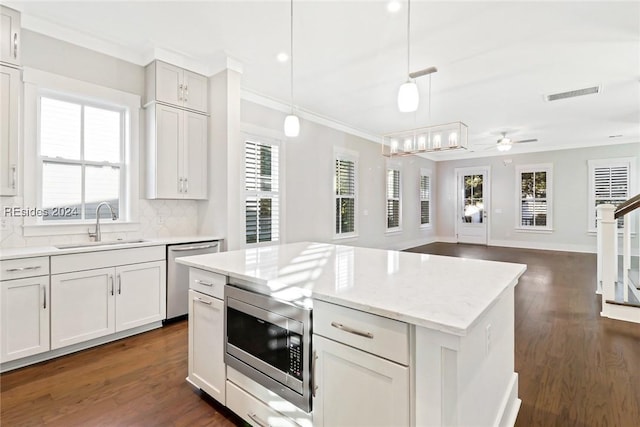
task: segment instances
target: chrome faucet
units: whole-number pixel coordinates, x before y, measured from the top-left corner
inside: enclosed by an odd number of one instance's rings
[[[89,237],[94,239],[95,242],[101,242],[100,216],[100,208],[103,206],[107,206],[110,212],[111,212],[112,220],[116,221],[118,217],[109,203],[105,201],[98,204],[96,208],[96,222],[95,231],[92,233],[89,229]]]

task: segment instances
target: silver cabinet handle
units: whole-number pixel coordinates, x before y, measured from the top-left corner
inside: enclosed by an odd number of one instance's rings
[[[357,330],[350,327],[337,322],[331,322],[331,326],[333,327],[349,333],[364,337],[369,339],[373,339],[374,337],[372,333]]]
[[[112,297],[114,294],[114,282],[113,275],[109,275],[110,285],[110,293]]]
[[[188,85],[184,85],[184,89],[183,96],[185,102],[189,101],[188,100]]]
[[[197,280],[196,278],[195,283],[210,287],[214,286],[213,285],[213,283],[206,282],[198,279]]]
[[[179,179],[179,185],[178,189],[180,193],[183,193],[183,179],[181,176]]]
[[[36,270],[41,268],[41,266],[30,266],[28,267],[23,267],[6,269],[6,272],[18,272],[32,270]]]
[[[44,296],[43,301],[44,299],[43,305],[43,309],[46,309],[47,307],[47,294],[46,287],[47,286],[43,285],[43,292]]]
[[[188,193],[188,178],[184,178],[185,190],[185,191],[183,192]]]
[[[316,351],[314,349],[313,354],[312,360],[311,375],[311,387],[312,397],[316,398],[316,392],[318,388],[317,384],[316,383],[316,362],[318,358]]]
[[[123,293],[121,292],[122,288],[121,279],[121,275],[119,274],[117,275],[118,287],[118,294],[119,294]]]
[[[14,48],[14,58],[17,59],[18,49],[18,43],[17,38],[18,40],[18,36],[17,32],[15,33],[14,34],[13,40]]]
[[[196,297],[195,296],[194,301],[196,301],[209,305],[213,304],[212,303],[211,301],[207,301],[202,299],[198,297]]]
[[[12,172],[12,189],[16,189],[17,177],[17,168],[15,164],[11,166]]]
[[[205,249],[214,248],[218,246],[218,243],[214,243],[216,244],[212,244],[197,246],[191,246],[184,248],[172,248],[169,250],[179,252],[184,251],[188,251]]]
[[[182,84],[179,84],[179,94],[178,98],[181,102],[183,100],[184,94],[184,89]]]
[[[270,427],[270,425],[266,422],[258,417],[255,413],[247,413],[248,417],[260,426],[263,427]]]

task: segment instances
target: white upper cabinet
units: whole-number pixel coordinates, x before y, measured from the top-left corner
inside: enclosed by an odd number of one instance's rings
[[[21,65],[21,50],[20,46],[21,38],[21,32],[20,13],[12,9],[2,6],[0,6],[0,60],[1,62],[18,66]]]
[[[207,112],[207,99],[208,79],[204,76],[161,61],[154,61],[146,67],[146,97],[145,104],[155,101],[168,104],[187,109],[200,112]]]
[[[20,106],[20,86],[21,88],[20,70],[10,67],[4,66],[0,66],[0,92],[2,95],[0,98],[0,196],[13,196],[17,194],[19,133],[20,120],[19,116]]]

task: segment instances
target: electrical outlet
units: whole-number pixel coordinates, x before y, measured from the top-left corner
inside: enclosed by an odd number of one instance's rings
[[[165,222],[165,218],[162,216],[158,216],[156,220],[157,224],[159,225],[163,225]]]
[[[488,324],[486,327],[485,333],[486,343],[486,354],[489,354],[491,350],[491,338],[492,340],[491,333],[491,324]]]
[[[0,230],[4,231],[8,230],[8,222],[6,218],[0,218]]]

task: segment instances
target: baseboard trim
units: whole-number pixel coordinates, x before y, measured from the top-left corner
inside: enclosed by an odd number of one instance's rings
[[[490,240],[487,246],[492,246],[516,248],[540,250],[561,251],[567,252],[590,253],[596,253],[596,247],[591,245],[580,245],[556,243],[540,242],[519,241],[501,240]]]
[[[424,237],[426,238],[411,240],[413,241],[404,241],[397,244],[391,245],[390,250],[405,250],[413,248],[424,245],[435,243],[438,241],[436,237]]]

